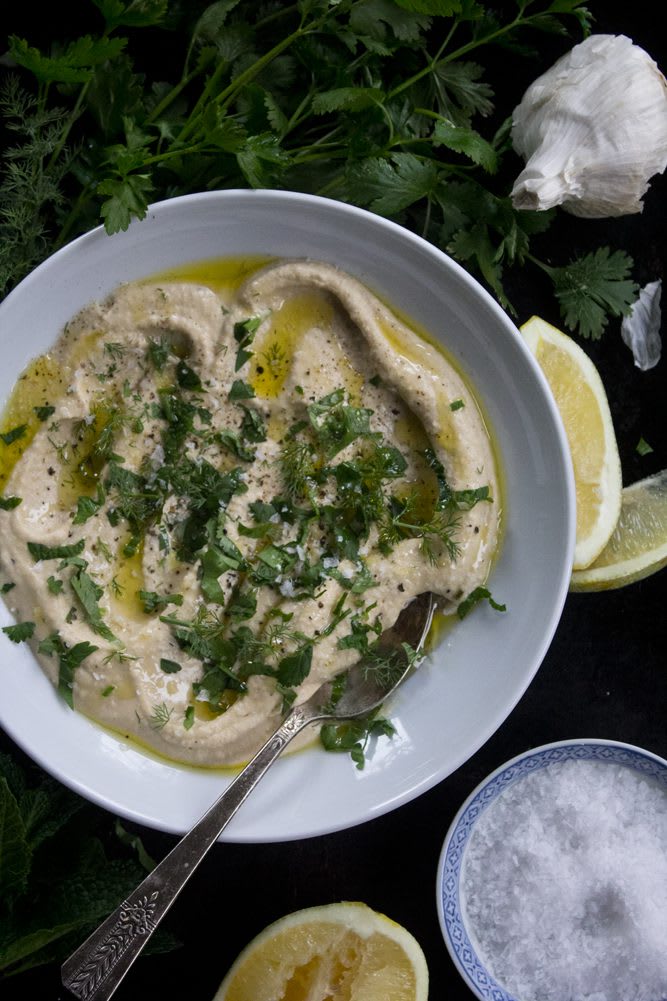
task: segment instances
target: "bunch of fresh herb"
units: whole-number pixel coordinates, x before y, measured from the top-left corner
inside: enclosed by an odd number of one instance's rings
[[[153,866],[139,839],[124,829],[118,821],[112,829],[105,815],[47,777],[35,767],[24,767],[18,756],[0,755],[0,978],[15,975],[44,964],[63,960],[137,884]],[[176,944],[168,934],[162,931],[152,951],[166,951]]]
[[[483,61],[501,49],[513,60],[529,53],[541,33],[589,32],[592,15],[579,0],[517,0],[500,13],[474,0],[299,0],[291,4],[224,0],[172,10],[167,0],[91,0],[99,10],[99,30],[40,51],[23,38],[11,36],[8,56],[17,68],[6,77],[0,103],[6,127],[18,141],[5,151],[0,189],[0,290],[9,290],[43,256],[102,219],[109,233],[126,228],[132,218],[143,218],[149,202],[188,192],[235,187],[276,188],[315,193],[350,202],[401,222],[451,254],[483,280],[506,309],[513,311],[505,289],[507,272],[526,265],[542,269],[551,279],[566,326],[586,337],[599,337],[610,318],[627,312],[638,291],[629,277],[632,261],[626,254],[605,248],[556,267],[538,259],[532,238],[549,228],[555,213],[520,212],[510,202],[507,162],[516,167],[509,139],[509,107],[494,109],[494,90]],[[183,40],[180,62],[159,63],[159,29]],[[145,71],[142,51],[148,38],[155,51],[151,68]]]

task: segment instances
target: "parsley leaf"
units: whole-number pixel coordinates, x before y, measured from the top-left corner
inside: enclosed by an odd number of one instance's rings
[[[36,626],[34,622],[27,621],[17,624],[3,627],[2,630],[12,642],[17,643],[24,641],[32,637]]]

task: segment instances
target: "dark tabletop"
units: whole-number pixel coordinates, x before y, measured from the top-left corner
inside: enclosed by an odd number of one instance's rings
[[[119,1001],[159,995],[208,1001],[239,950],[269,922],[295,909],[342,900],[361,900],[406,926],[422,944],[429,965],[432,1001],[472,998],[449,958],[439,928],[435,900],[436,867],[445,834],[462,801],[485,776],[508,759],[531,747],[565,738],[594,737],[625,741],[667,757],[667,672],[664,653],[667,648],[667,570],[632,586],[602,594],[569,594],[554,639],[538,673],[514,711],[491,738],[468,762],[425,794],[389,814],[346,831],[289,843],[257,845],[217,844],[170,914],[166,924],[183,945],[171,953],[141,959],[116,995]],[[633,366],[631,353],[621,340],[618,323],[612,323],[602,341],[583,345],[599,367],[611,404],[626,484],[667,467],[665,360],[645,374]],[[654,179],[642,215],[584,223],[562,214],[548,239],[554,262],[568,259],[571,250],[587,250],[606,242],[629,252],[635,259],[635,278],[642,285],[665,275],[667,176]],[[597,17],[595,31],[627,34],[667,68],[665,28],[654,23],[655,3],[609,4],[591,3]],[[533,273],[514,277],[510,289],[520,323],[535,313],[560,326],[560,319],[548,289],[537,284]],[[0,994],[6,1001],[32,996],[48,1001],[65,997],[55,965],[1,983]],[[158,860],[175,844],[174,836],[126,825],[140,833],[149,852]],[[511,68],[496,98],[507,92],[519,97],[536,72],[522,65],[518,82]],[[31,37],[27,14],[18,12],[9,30]],[[549,40],[550,50],[559,55],[573,44],[564,39]],[[641,457],[635,448],[642,436],[654,451]],[[0,734],[1,749],[11,744]]]

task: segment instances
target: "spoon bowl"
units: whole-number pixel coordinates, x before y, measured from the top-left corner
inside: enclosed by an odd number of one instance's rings
[[[196,869],[250,793],[291,740],[307,726],[320,721],[337,721],[361,717],[375,709],[398,688],[413,669],[416,658],[428,635],[435,607],[433,596],[424,592],[404,608],[393,627],[381,635],[375,656],[362,658],[348,670],[342,694],[332,681],[326,682],[304,702],[294,706],[274,733],[205,814],[166,857],[66,961],[61,968],[63,986],[82,1001],[106,1001],[111,997],[161,921]]]

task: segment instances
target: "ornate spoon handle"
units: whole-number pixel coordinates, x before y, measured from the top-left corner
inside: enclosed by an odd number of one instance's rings
[[[216,840],[255,786],[292,738],[318,716],[305,703],[292,709],[279,728],[190,831],[146,878],[64,963],[61,970],[63,985],[81,1001],[108,1001],[176,898]]]

